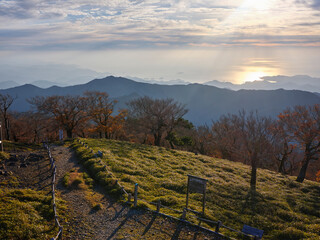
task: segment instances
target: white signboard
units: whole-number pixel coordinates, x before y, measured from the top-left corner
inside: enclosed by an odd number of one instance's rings
[[[63,130],[61,128],[59,131],[59,140],[62,141],[63,139]]]

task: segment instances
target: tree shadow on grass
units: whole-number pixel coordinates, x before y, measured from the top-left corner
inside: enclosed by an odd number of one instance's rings
[[[254,216],[266,210],[265,208],[265,204],[266,202],[263,195],[256,191],[257,190],[250,189],[248,193],[245,198],[244,202],[243,202],[241,210],[241,214],[246,213],[251,215]]]

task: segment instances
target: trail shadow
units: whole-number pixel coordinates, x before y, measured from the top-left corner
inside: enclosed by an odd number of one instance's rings
[[[174,233],[173,234],[171,238],[171,240],[178,240],[181,232],[183,228],[184,224],[180,222],[179,222],[176,228]]]
[[[126,208],[127,207],[123,206],[122,207],[118,212],[116,208],[114,208],[115,212],[116,212],[115,215],[111,220],[112,221],[118,218],[118,216],[119,218],[121,214]]]
[[[50,182],[49,184],[45,185],[40,188],[39,189],[39,190],[43,190],[48,187],[52,185],[51,184]]]
[[[111,240],[117,233],[126,223],[130,218],[130,217],[128,214],[127,216],[119,225],[111,234],[107,239],[107,240]]]
[[[153,224],[157,216],[157,214],[153,214],[153,216],[151,220],[145,228],[142,234],[142,237],[144,235],[149,231]]]

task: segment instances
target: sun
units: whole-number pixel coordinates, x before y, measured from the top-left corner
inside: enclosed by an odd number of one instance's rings
[[[259,72],[246,72],[244,75],[243,81],[246,82],[252,82],[258,80],[258,81],[262,79],[260,78],[263,77],[267,75],[268,74],[262,71],[257,71]]]

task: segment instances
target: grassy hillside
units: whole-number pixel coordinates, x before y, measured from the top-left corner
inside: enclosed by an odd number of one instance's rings
[[[4,149],[7,151],[14,151],[14,155],[4,152],[0,152],[0,239],[49,239],[53,237],[58,233],[58,229],[55,225],[54,220],[54,215],[52,207],[52,198],[50,192],[50,187],[46,181],[48,176],[50,182],[49,161],[45,159],[37,158],[41,154],[39,146],[28,144],[22,144],[4,141]],[[56,201],[59,217],[64,218],[66,215],[66,206],[57,195]],[[32,153],[34,158],[28,162],[28,166],[24,167],[19,167],[21,162],[19,157],[24,159]],[[10,160],[12,156],[19,156],[13,160]]]
[[[53,218],[53,213],[51,205],[51,197],[47,195],[47,193],[40,191],[36,191],[29,189],[15,189],[5,188],[0,190],[0,239],[48,239],[56,235],[58,230],[54,225]]]
[[[135,182],[139,184],[139,197],[150,202],[155,202],[160,199],[162,204],[181,211],[185,206],[187,175],[191,174],[208,179],[206,210],[206,217],[215,221],[220,220],[225,225],[240,230],[244,224],[265,230],[264,239],[320,239],[320,184],[308,180],[301,184],[294,181],[293,177],[285,176],[268,170],[258,169],[257,194],[252,193],[249,186],[250,172],[249,166],[225,160],[212,158],[187,152],[125,142],[108,140],[82,139],[96,152],[101,149],[103,156],[102,161],[108,165],[106,171],[99,162],[100,158],[96,159],[90,151],[75,141],[73,145],[80,157],[84,160],[84,164],[95,176],[101,183],[111,186],[116,178],[127,191],[133,192]],[[201,211],[201,196],[197,194],[191,194],[191,202],[190,207],[195,210]],[[224,233],[233,236],[229,231]],[[146,204],[150,209],[154,206]]]

